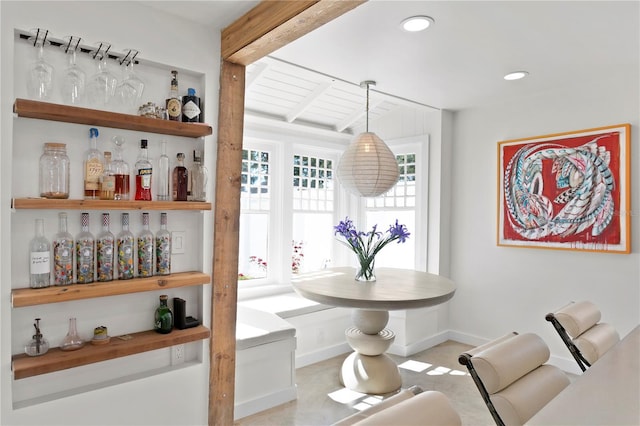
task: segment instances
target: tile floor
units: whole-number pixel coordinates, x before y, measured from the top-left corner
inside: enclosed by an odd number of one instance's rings
[[[235,422],[235,426],[285,426],[289,425],[302,426],[328,425],[353,413],[367,404],[368,395],[360,395],[355,398],[340,385],[338,378],[338,372],[347,353],[297,370],[298,400],[246,417]],[[471,347],[454,341],[448,341],[434,347],[406,358],[392,355],[393,359],[400,365],[410,360],[406,366],[413,369],[400,368],[404,388],[417,385],[426,390],[438,390],[448,396],[461,416],[463,425],[483,426],[495,424],[492,419],[465,367],[458,363],[458,355]],[[341,402],[345,397],[350,402]]]

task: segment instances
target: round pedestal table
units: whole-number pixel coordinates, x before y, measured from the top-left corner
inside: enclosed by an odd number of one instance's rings
[[[391,392],[400,388],[402,384],[398,368],[394,361],[385,353],[394,341],[395,335],[391,330],[385,328],[388,322],[390,310],[400,310],[427,307],[444,303],[453,297],[456,289],[455,285],[450,279],[433,274],[412,270],[388,268],[376,268],[375,273],[377,280],[373,282],[355,281],[356,269],[347,267],[326,269],[322,271],[297,275],[293,281],[293,287],[301,296],[323,304],[353,309],[352,318],[354,325],[345,331],[347,341],[354,351],[344,360],[340,374],[340,380],[348,389],[369,394],[382,394]]]

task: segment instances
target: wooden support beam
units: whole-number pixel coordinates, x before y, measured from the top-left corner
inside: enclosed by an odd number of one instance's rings
[[[222,31],[222,58],[231,62],[246,65],[250,64],[336,18],[362,4],[366,0],[327,0],[301,1],[264,1]]]
[[[209,425],[232,425],[234,420],[235,352],[236,344],[235,340],[238,266],[240,202],[240,189],[244,112],[245,66],[223,61],[221,68],[219,122],[216,168],[216,191],[214,235],[212,302],[209,388]]]
[[[245,67],[272,52],[360,5],[367,0],[344,1],[328,0],[299,1],[264,1],[228,27],[222,31],[221,44],[222,68],[221,66],[216,174],[212,295],[208,425],[232,425],[234,421],[236,324],[240,202],[240,179],[244,116]]]

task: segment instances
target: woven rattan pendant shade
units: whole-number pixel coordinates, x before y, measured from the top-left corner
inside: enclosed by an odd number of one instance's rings
[[[399,177],[398,166],[394,155],[388,147],[375,133],[365,132],[358,135],[351,143],[343,154],[338,164],[337,175],[340,182],[347,190],[355,194],[366,197],[374,197],[385,193],[395,185]]]

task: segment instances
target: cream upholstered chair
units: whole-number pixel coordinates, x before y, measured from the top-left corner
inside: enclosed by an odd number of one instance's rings
[[[570,302],[555,312],[547,314],[545,318],[552,324],[580,367],[584,372],[589,367],[620,340],[618,333],[612,325],[605,323],[600,323],[601,313],[595,304],[588,301]]]
[[[387,426],[391,425],[414,426],[461,426],[461,419],[448,398],[439,391],[430,391],[422,392],[422,388],[414,387],[404,390],[389,398],[358,413],[352,415],[334,424],[333,426]]]
[[[460,355],[459,362],[466,366],[497,425],[522,425],[527,421],[570,383],[568,377],[557,367],[545,364],[549,358],[550,354],[548,347],[540,337],[532,333],[520,334],[510,333],[502,337],[468,351]]]

